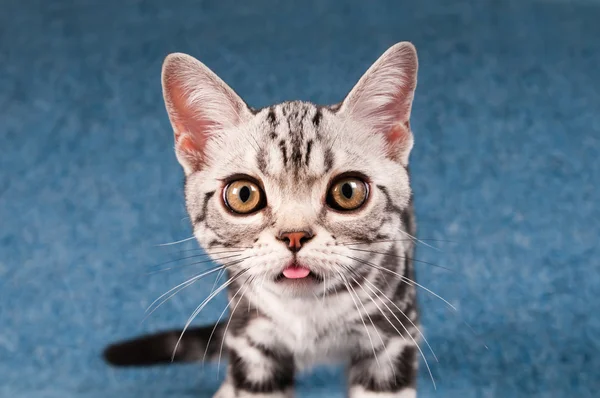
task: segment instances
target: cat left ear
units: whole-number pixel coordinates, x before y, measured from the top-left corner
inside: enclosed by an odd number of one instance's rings
[[[251,113],[247,105],[229,86],[207,67],[199,61],[189,55],[178,53],[168,55],[163,64],[162,75],[163,94],[165,103],[174,132],[176,155],[186,174],[200,170],[206,163],[205,148],[208,141],[225,130],[237,126],[251,118]]]
[[[342,103],[339,112],[372,130],[376,134],[383,134],[386,140],[388,153],[390,157],[404,165],[408,164],[409,155],[413,145],[413,139],[410,127],[410,114],[417,81],[418,60],[415,47],[410,42],[401,42],[388,49],[367,71],[361,78]]]

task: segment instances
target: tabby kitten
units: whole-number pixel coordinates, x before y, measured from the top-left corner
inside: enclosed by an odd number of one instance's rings
[[[171,54],[165,60],[162,73],[164,100],[174,132],[176,155],[186,174],[185,197],[197,241],[219,266],[208,272],[224,269],[229,279],[218,291],[228,288],[231,315],[227,321],[185,331],[171,331],[131,340],[107,348],[106,359],[115,365],[140,365],[176,361],[202,360],[204,356],[217,359],[222,351],[229,357],[226,378],[215,398],[292,397],[295,373],[317,363],[345,362],[348,366],[348,395],[353,398],[416,397],[415,382],[420,347],[413,264],[415,228],[408,165],[413,140],[409,120],[417,76],[417,54],[413,45],[404,41],[391,47],[374,63],[340,104],[326,107],[296,100],[260,109],[250,109],[238,95],[202,63],[185,54]],[[207,304],[207,300],[196,310],[195,315]]]

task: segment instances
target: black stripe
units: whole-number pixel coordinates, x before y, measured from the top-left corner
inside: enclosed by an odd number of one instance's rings
[[[404,315],[393,306],[387,303],[389,308],[379,303],[379,309],[376,309],[376,313],[371,314],[371,320],[383,335],[390,336],[401,336],[404,338],[409,339],[408,334],[405,328],[412,327]],[[397,303],[398,307],[402,309],[401,303]],[[379,293],[373,298],[381,296]],[[378,299],[385,302],[384,298]],[[398,285],[407,284],[402,282]]]
[[[296,143],[293,148],[292,153],[292,160],[295,167],[295,171],[298,172],[302,162],[302,155],[300,145],[299,143]]]
[[[304,137],[304,122],[308,113],[309,109],[309,107],[305,107],[304,110],[304,111],[299,121],[300,127],[300,137],[302,141]]]
[[[307,146],[305,158],[305,162],[307,167],[309,166],[311,150],[312,148],[313,140],[309,140],[307,144]]]
[[[270,393],[284,391],[293,386],[294,378],[294,363],[291,357],[286,360],[278,360],[273,367],[273,373],[271,378],[258,383],[247,379],[247,366],[242,357],[234,350],[230,350],[230,365],[233,384],[236,389],[247,391],[253,393]],[[265,360],[271,360],[266,357]]]
[[[284,139],[283,141],[282,139],[279,144],[280,149],[281,149],[284,166],[287,166],[287,160],[288,162],[287,154],[287,150]]]
[[[267,163],[266,158],[267,158],[265,149],[261,147],[261,149],[257,154],[256,162],[257,162],[258,169],[259,169],[261,173],[266,174]]]
[[[409,233],[414,236],[416,233],[416,228],[414,220],[414,211],[413,198],[413,194],[411,193],[408,206],[404,210],[401,215],[401,220],[405,229]]]
[[[212,239],[208,244],[207,247],[209,249],[215,246],[216,245],[223,245],[223,242],[220,241],[216,239]]]
[[[313,117],[312,122],[314,126],[318,128],[320,124],[322,117],[322,113],[320,108],[318,106],[315,113],[315,114]]]
[[[374,360],[374,355],[379,356],[385,349],[390,339],[385,336],[381,336],[383,341],[383,345],[376,348],[374,354],[371,344],[364,350],[354,350],[351,355],[350,362],[351,367],[359,366],[366,361]],[[368,318],[365,316],[365,321],[368,326],[369,323]],[[361,321],[361,326],[363,326],[362,323]]]
[[[354,269],[350,272],[351,271],[343,271],[350,274],[350,277],[346,277],[346,281],[341,281],[339,284],[335,285],[333,289],[329,288],[327,292],[326,291],[327,295],[335,293],[339,294],[341,292],[345,290],[350,294],[354,294],[353,289],[355,290],[359,288],[364,279],[370,274],[371,268],[361,263],[356,263],[351,266],[359,269],[358,270]],[[363,323],[360,319],[356,321]]]
[[[402,208],[396,206],[393,201],[386,187],[385,187],[381,185],[376,185],[376,186],[385,196],[387,201],[386,204],[386,211],[391,212],[389,211],[393,211],[401,215],[402,216],[404,212],[404,209],[400,209]]]
[[[383,262],[382,266],[392,271],[396,272],[398,265],[398,261],[404,261],[404,268],[402,274],[403,278],[398,285],[394,293],[392,298],[395,303],[400,307],[400,303],[405,303],[408,296],[407,296],[409,289],[413,287],[406,279],[412,280],[411,275],[411,269],[412,267],[410,253],[404,253],[404,258],[398,259],[397,257],[387,256]],[[390,275],[392,274],[388,272],[384,272]]]
[[[230,325],[228,331],[233,336],[240,336],[245,332],[248,325],[251,320],[257,318],[258,315],[256,311],[248,311],[243,310],[235,312],[231,317],[229,321]],[[249,302],[242,297],[240,300],[239,295],[236,299],[235,303],[230,301],[230,307],[235,307],[240,306],[240,308],[245,308],[249,306]],[[238,279],[233,281],[229,289],[230,292],[238,291],[246,281]],[[228,271],[228,278],[232,277],[231,273]]]
[[[196,217],[194,224],[194,225],[202,222],[206,219],[208,202],[212,197],[215,193],[215,191],[210,191],[212,192],[207,192],[204,197],[203,203],[202,210],[200,215]]]
[[[248,342],[250,346],[260,351],[265,357],[281,362],[293,362],[293,358],[291,354],[285,350],[279,348],[279,349],[272,347],[268,347],[264,345],[251,340],[248,337]]]
[[[205,228],[209,230],[214,234],[215,234],[217,238],[223,242],[223,246],[226,247],[233,247],[240,244],[240,240],[238,239],[234,240],[230,238],[232,237],[227,238],[219,233],[214,226],[213,226],[207,221],[205,224]]]
[[[276,119],[276,115],[273,108],[271,107],[270,107],[267,115],[267,119],[270,125],[275,126],[276,126],[277,122]]]
[[[390,379],[385,382],[381,382],[381,376],[374,377],[368,370],[372,367],[370,363],[366,366],[361,362],[354,363],[354,368],[352,372],[351,384],[356,385],[360,385],[368,391],[377,392],[398,392],[406,388],[414,388],[416,380],[416,369],[415,365],[416,351],[416,347],[412,346],[406,346],[398,357],[393,359],[395,371]],[[370,362],[370,358],[366,360]]]
[[[324,159],[325,169],[325,173],[329,172],[333,166],[334,160],[333,152],[328,148],[325,149]]]

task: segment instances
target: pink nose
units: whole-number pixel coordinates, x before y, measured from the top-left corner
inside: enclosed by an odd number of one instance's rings
[[[283,233],[279,235],[278,239],[283,241],[287,243],[288,247],[292,252],[296,252],[301,249],[303,244],[309,241],[313,237],[312,233],[305,231],[298,231],[294,232],[289,232]]]

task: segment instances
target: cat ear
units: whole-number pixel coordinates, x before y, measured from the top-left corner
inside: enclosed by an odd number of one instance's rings
[[[175,53],[168,55],[164,62],[162,70],[162,83],[165,105],[174,131],[176,155],[186,174],[199,170],[206,163],[205,150],[207,141],[224,130],[238,125],[251,118],[251,112],[242,99],[224,82],[213,72],[198,60],[186,54]]]
[[[388,49],[366,72],[344,100],[340,108],[339,112],[368,127],[375,133],[384,135],[388,144],[388,156],[407,166],[410,152],[413,144],[413,140],[409,122],[413,98],[417,80],[418,61],[415,47],[410,42],[401,42]]]

